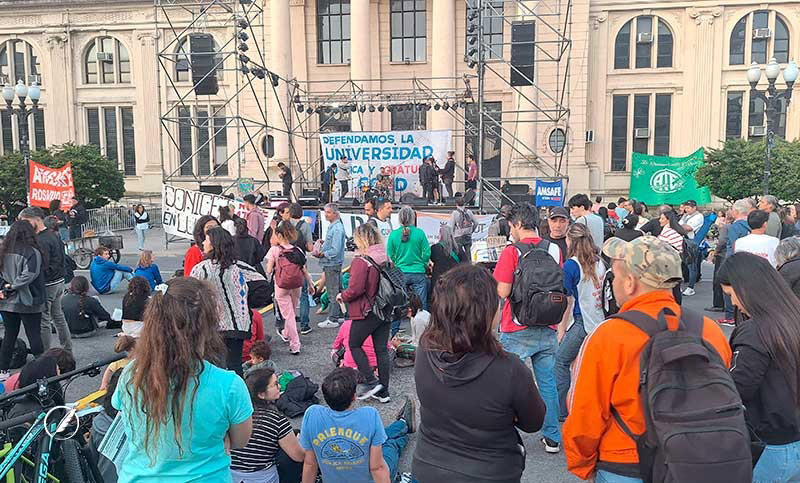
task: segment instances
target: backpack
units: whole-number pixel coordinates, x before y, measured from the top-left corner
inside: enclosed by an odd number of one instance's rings
[[[369,256],[365,256],[362,258],[379,272],[379,286],[372,304],[372,313],[380,320],[385,322],[397,320],[406,316],[406,311],[408,306],[409,300],[403,273],[389,261],[379,265]]]
[[[510,301],[514,322],[518,325],[531,327],[555,325],[560,322],[567,307],[567,298],[564,292],[562,269],[549,253],[550,242],[542,239],[539,244],[515,243],[514,247],[518,250],[518,262],[514,274]]]
[[[305,265],[305,257],[301,251],[295,247],[289,249],[281,249],[275,265],[275,284],[280,288],[289,290],[292,289],[301,288],[305,279],[305,275],[303,269]]]
[[[469,243],[471,240],[471,236],[475,228],[475,223],[472,214],[465,210],[457,209],[461,216],[460,220],[456,225],[454,229],[454,237],[458,241],[464,243]]]
[[[305,253],[307,246],[307,241],[303,233],[300,228],[306,221],[301,219],[295,226],[297,233],[297,239],[291,244],[298,248]]]
[[[728,369],[713,346],[702,337],[704,316],[684,309],[678,330],[668,330],[665,314],[675,315],[671,310],[663,308],[656,319],[636,310],[619,313],[614,317],[628,321],[650,336],[641,353],[639,393],[641,397],[646,428],[642,435],[634,435],[612,405],[611,413],[622,430],[636,442],[641,476],[645,482],[677,482],[732,483],[752,481],[752,460],[749,434],[744,417],[744,406]]]
[[[606,317],[609,317],[619,312],[619,307],[616,301],[613,291],[613,285],[614,275],[611,268],[608,268],[605,273],[602,284],[602,294],[603,312]]]

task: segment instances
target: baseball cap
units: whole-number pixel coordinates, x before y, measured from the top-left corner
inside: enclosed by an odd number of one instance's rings
[[[603,254],[612,259],[623,260],[634,275],[650,286],[661,289],[670,289],[682,281],[681,259],[679,253],[670,245],[654,236],[646,235],[627,242],[619,238],[612,238],[606,241],[603,247]]]
[[[548,219],[560,217],[567,219],[569,219],[569,214],[566,208],[558,206],[557,207],[553,207],[550,211],[548,218]]]

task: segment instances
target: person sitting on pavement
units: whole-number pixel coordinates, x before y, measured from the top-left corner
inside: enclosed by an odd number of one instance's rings
[[[134,273],[135,276],[143,277],[148,281],[151,290],[163,282],[158,265],[155,262],[155,256],[151,250],[142,250],[138,263]]]
[[[249,373],[261,369],[269,369],[275,372],[279,372],[277,366],[271,359],[272,352],[271,348],[267,342],[262,340],[255,343],[249,348],[249,361],[242,363],[242,369],[245,379],[247,379]]]
[[[394,480],[401,454],[407,443],[409,433],[416,431],[415,403],[408,396],[395,421],[385,429],[376,408],[370,407],[355,407],[357,379],[357,372],[348,367],[336,368],[325,377],[322,386],[323,395],[328,407],[316,404],[308,408],[303,418],[299,442],[305,453],[302,483],[312,483],[316,480],[318,468],[325,483],[345,483],[363,481],[373,481],[377,483],[388,483]]]
[[[60,374],[74,370],[76,366],[75,359],[71,352],[59,347],[49,349],[42,354],[39,358],[50,358],[56,360],[57,373]],[[2,383],[4,387],[4,393],[8,393],[21,388],[19,380],[22,374],[22,370],[10,376],[6,381]],[[33,383],[27,380],[23,382],[29,384]]]
[[[104,321],[108,324],[112,322],[112,317],[97,298],[88,295],[90,288],[88,278],[79,275],[71,280],[68,291],[64,296],[62,302],[63,311],[72,336],[77,338],[88,337],[94,334],[99,327],[99,323]]]
[[[351,350],[349,346],[350,332],[353,321],[348,318],[340,327],[331,349],[331,359],[337,367],[349,367],[357,370],[358,366],[353,358]],[[362,348],[366,354],[369,362],[370,368],[374,371],[377,367],[377,360],[371,334],[364,341]]]
[[[642,434],[645,430],[643,407],[639,389],[641,353],[649,338],[646,333],[627,321],[612,317],[599,325],[591,335],[587,337],[574,364],[573,384],[569,401],[569,414],[563,427],[563,440],[568,470],[580,478],[606,482],[641,482],[637,445],[613,419],[611,410],[615,409],[633,434]],[[643,236],[628,242],[615,237],[604,243],[603,254],[610,258],[614,276],[613,291],[621,312],[638,311],[655,318],[666,308],[676,315],[666,315],[668,329],[677,330],[682,308],[674,301],[673,288],[682,282],[681,257],[667,242],[652,236]],[[718,353],[726,366],[730,365],[732,355],[725,336],[719,326],[710,319],[703,317],[702,336]]]
[[[144,319],[144,312],[150,296],[150,287],[146,280],[142,277],[134,277],[129,283],[127,292],[122,301],[122,322],[120,328],[128,324],[141,326],[141,323]],[[112,326],[107,325],[107,328],[116,328]]]
[[[101,295],[113,293],[118,287],[123,279],[128,280],[133,278],[133,269],[128,266],[118,264],[110,260],[110,251],[107,247],[101,246],[95,250],[95,257],[91,263],[90,268],[90,273],[91,283],[94,289]]]
[[[134,354],[136,342],[140,335],[140,331],[135,331],[119,336],[114,346],[115,353],[126,353],[127,356],[108,365],[103,375],[101,382],[100,389],[107,389],[112,376],[126,367],[134,358]]]

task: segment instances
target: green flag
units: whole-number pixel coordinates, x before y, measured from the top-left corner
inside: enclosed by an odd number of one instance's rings
[[[700,204],[710,203],[710,193],[707,187],[698,187],[694,175],[699,166],[703,166],[704,152],[701,148],[688,156],[684,157],[654,156],[634,152],[632,156],[632,168],[630,186],[630,198],[643,202],[651,206],[661,204],[678,204],[689,200],[693,200]]]

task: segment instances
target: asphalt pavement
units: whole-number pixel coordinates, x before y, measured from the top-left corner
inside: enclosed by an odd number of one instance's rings
[[[265,332],[272,335],[273,359],[281,370],[299,370],[318,384],[333,367],[329,355],[330,349],[338,329],[318,329],[316,323],[325,319],[326,315],[316,315],[315,307],[311,309],[312,333],[301,337],[302,347],[300,356],[290,356],[288,346],[275,336],[274,317],[267,313],[264,318]],[[541,437],[538,433],[521,435],[527,450],[526,468],[522,478],[522,482],[552,483],[580,481],[567,471],[563,452],[555,455],[545,453],[540,441]],[[376,407],[380,412],[385,424],[392,423],[400,409],[404,395],[416,397],[413,367],[407,368],[393,368],[390,386],[392,401],[384,405],[378,402],[360,403]],[[169,243],[169,249],[165,247],[163,232],[154,228],[148,235],[146,248],[154,250],[163,278],[168,279],[181,265],[188,243]],[[93,338],[72,340],[78,368],[113,354],[116,330],[101,330]],[[703,267],[703,280],[696,285],[697,295],[684,298],[684,306],[700,311],[711,305],[711,277],[714,267],[706,263]],[[101,378],[80,377],[68,387],[67,400],[73,401],[97,389]],[[124,232],[124,245],[121,262],[133,266],[138,259],[135,237],[131,232]],[[400,461],[400,472],[411,471],[411,458],[416,444],[417,434],[412,434]],[[110,313],[121,305],[124,283],[119,293],[101,296],[101,302]],[[321,272],[316,259],[310,258],[309,269],[317,280]],[[300,427],[301,418],[297,418],[292,421],[296,429]],[[720,314],[705,313],[715,320]],[[87,271],[79,271],[75,273],[88,276]],[[320,390],[318,397],[323,398]]]

